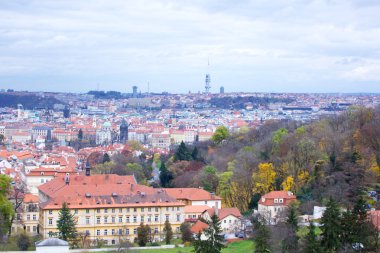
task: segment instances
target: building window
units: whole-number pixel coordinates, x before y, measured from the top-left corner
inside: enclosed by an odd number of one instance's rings
[[[154,233],[157,234],[158,234],[158,228],[157,227],[154,229]]]
[[[169,221],[169,215],[165,215],[166,217],[166,221]]]
[[[108,213],[108,209],[104,209],[104,213]]]
[[[177,207],[177,211],[180,211],[180,207]]]
[[[155,210],[155,212],[158,212],[158,207],[156,207]]]
[[[28,222],[30,219],[30,215],[28,213],[27,218]]]
[[[155,222],[158,222],[158,215],[155,215]]]
[[[151,212],[151,208],[149,206],[148,211],[149,212]]]
[[[49,214],[51,215],[52,214],[52,210],[49,210]]]
[[[122,208],[119,208],[119,213],[122,213]]]
[[[133,216],[133,222],[136,223],[137,221],[137,216]]]
[[[133,208],[135,209],[132,211],[137,212],[137,208]]]
[[[141,222],[144,222],[144,216],[141,216]]]
[[[130,221],[130,216],[127,216],[126,218],[126,222],[129,223]]]
[[[121,216],[119,216],[119,223],[122,223],[123,217]]]
[[[205,205],[207,205],[207,201],[205,201]]]
[[[179,222],[180,220],[180,215],[178,213],[176,217],[177,218],[176,221]]]
[[[78,209],[74,209],[74,214],[78,214]]]
[[[278,203],[278,199],[274,199],[274,203]]]
[[[97,217],[97,224],[100,224],[100,217]]]
[[[87,231],[86,229],[85,234],[89,236],[90,235],[90,231],[88,229]]]
[[[119,229],[119,235],[122,235],[122,229]]]
[[[179,233],[180,231],[180,227],[176,227],[176,232]]]
[[[51,225],[53,224],[53,219],[51,218],[48,219],[48,224]]]
[[[141,212],[144,212],[144,208],[141,208]]]
[[[166,211],[169,211],[169,207],[166,207]]]
[[[130,212],[130,208],[126,208],[126,212]]]
[[[126,235],[129,235],[129,229],[126,229]]]
[[[100,230],[97,230],[97,233],[96,233],[98,237],[100,234]]]
[[[107,229],[104,229],[104,235],[107,235],[108,233]]]
[[[283,199],[279,199],[279,203],[283,203]]]
[[[136,234],[137,233],[137,229],[135,227],[133,230],[133,234]]]
[[[112,213],[115,213],[115,208],[112,208]]]
[[[114,245],[115,244],[115,240],[112,240],[111,243],[112,244]]]
[[[35,226],[33,226],[33,232],[36,232],[37,231],[37,227]]]
[[[89,209],[86,209],[86,214],[89,214]]]
[[[115,217],[113,215],[112,219],[112,223],[115,223]]]
[[[33,220],[36,220],[36,216],[37,215],[33,214]]]
[[[86,217],[86,224],[90,224],[90,217]]]
[[[104,217],[104,223],[107,223],[108,219],[108,217]]]
[[[100,209],[97,209],[97,213],[100,213]]]
[[[112,235],[115,235],[115,229],[112,229],[111,232]]]
[[[149,214],[148,218],[148,222],[151,222],[151,216]]]

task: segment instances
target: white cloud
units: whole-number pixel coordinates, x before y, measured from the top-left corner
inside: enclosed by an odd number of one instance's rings
[[[293,87],[304,87],[302,91],[317,91],[336,90],[338,86],[330,85],[364,81],[376,83],[379,79],[374,73],[379,70],[376,62],[380,55],[380,6],[377,1],[341,0],[280,0],[276,1],[256,0],[245,0],[233,2],[225,0],[180,1],[168,0],[153,1],[97,0],[88,1],[68,0],[38,0],[30,1],[14,0],[0,3],[0,84],[5,81],[25,85],[41,77],[38,88],[51,88],[48,83],[66,83],[68,88],[79,87],[69,84],[75,80],[79,83],[106,82],[115,89],[125,89],[125,84],[144,83],[149,80],[152,86],[174,92],[185,92],[196,87],[202,89],[204,72],[211,71],[214,87],[221,85],[242,90],[271,90],[286,91]],[[207,69],[207,57],[211,58],[211,67]],[[81,86],[84,91],[91,86]]]

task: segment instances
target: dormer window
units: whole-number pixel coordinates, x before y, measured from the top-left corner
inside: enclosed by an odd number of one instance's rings
[[[279,199],[279,203],[283,203],[283,199]]]
[[[278,199],[274,199],[274,203],[279,203]]]

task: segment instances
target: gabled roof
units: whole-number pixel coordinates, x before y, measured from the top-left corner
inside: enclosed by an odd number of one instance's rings
[[[199,205],[194,206],[192,205],[187,205],[189,206],[185,206],[184,211],[185,215],[187,213],[202,213],[206,210],[210,208],[210,207],[205,205],[201,205],[197,206]]]
[[[291,202],[296,200],[296,197],[292,192],[288,191],[272,191],[262,196],[259,202],[259,204],[267,206],[285,206],[289,204]],[[284,200],[280,203],[279,200],[276,204],[275,202],[275,199],[280,199]]]
[[[224,208],[218,209],[218,216],[219,220],[221,220],[225,218],[230,215],[235,216],[235,217],[240,218],[242,216],[238,208],[233,207],[235,208]],[[209,215],[210,216],[214,215],[215,211],[215,208],[209,208],[211,209],[207,209],[206,211]]]
[[[201,233],[206,229],[208,228],[208,224],[205,223],[199,220],[190,228],[191,232],[196,234]]]

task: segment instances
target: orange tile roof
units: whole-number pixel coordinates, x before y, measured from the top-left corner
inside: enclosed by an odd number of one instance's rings
[[[192,201],[203,200],[221,200],[221,198],[220,197],[216,195],[212,196],[212,194],[208,192],[203,189],[197,188],[165,188],[166,192],[170,195],[176,198],[181,200],[183,199]]]
[[[287,205],[291,202],[295,200],[296,200],[296,195],[295,197],[293,193],[286,191],[272,191],[262,196],[259,202],[259,204],[267,206],[282,206]],[[283,203],[274,203],[274,199],[283,199]]]
[[[197,234],[203,232],[207,227],[208,229],[208,224],[205,223],[199,220],[190,228],[191,232]]]
[[[35,195],[28,193],[29,194],[25,194],[24,197],[24,203],[38,203],[39,201],[39,197]]]
[[[237,208],[233,207],[235,208],[226,208],[218,209],[218,216],[219,220],[221,220],[230,215],[232,215],[238,218],[240,218],[242,216],[240,212]],[[215,209],[213,208],[211,208],[206,211],[208,212],[210,216],[214,215],[215,211]]]
[[[203,205],[196,206],[188,205],[189,206],[185,206],[184,211],[184,213],[202,213],[206,210],[210,208],[209,206]]]

